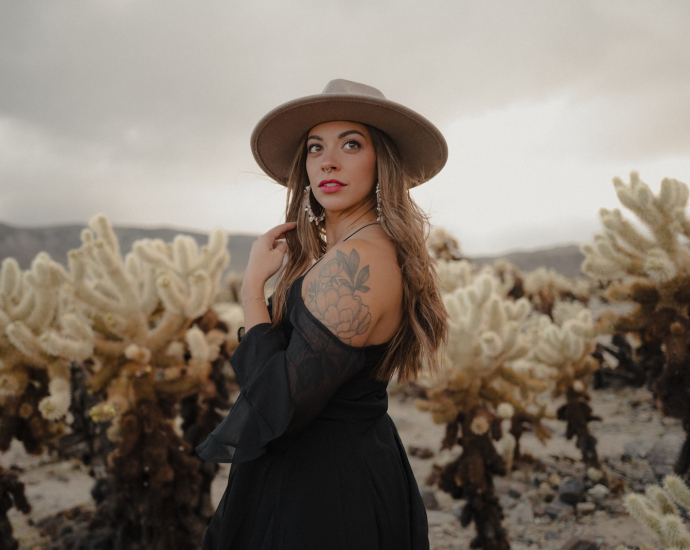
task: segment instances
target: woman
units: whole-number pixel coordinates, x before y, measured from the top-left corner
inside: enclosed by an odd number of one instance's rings
[[[395,374],[402,382],[416,377],[424,363],[433,370],[437,363],[437,349],[446,340],[446,313],[439,296],[432,262],[425,246],[426,218],[412,200],[407,190],[438,173],[447,159],[447,148],[441,133],[428,121],[411,110],[390,101],[374,88],[345,80],[333,80],[320,95],[293,100],[268,113],[251,135],[254,157],[267,174],[288,188],[286,219],[293,221],[278,226],[255,240],[242,287],[246,332],[231,361],[243,389],[232,411],[197,450],[204,460],[233,463],[227,488],[206,533],[203,549],[368,550],[428,549],[426,514],[402,444],[387,412],[387,383]],[[265,282],[282,267],[274,295],[267,305],[263,299]]]

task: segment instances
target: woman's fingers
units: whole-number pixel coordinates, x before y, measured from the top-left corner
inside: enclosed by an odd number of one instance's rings
[[[277,241],[274,248],[280,251],[282,255],[286,254],[288,249],[287,244],[283,241]]]
[[[288,250],[288,246],[283,237],[286,232],[295,228],[296,223],[292,222],[288,222],[274,227],[259,237],[253,242],[248,265],[244,277],[260,279],[264,282],[274,274],[281,266]]]
[[[272,237],[274,240],[279,238],[286,232],[295,228],[297,222],[287,222],[274,227],[268,231],[265,235]]]

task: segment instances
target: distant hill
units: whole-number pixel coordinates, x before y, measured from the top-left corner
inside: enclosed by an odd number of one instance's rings
[[[489,264],[499,258],[504,258],[514,264],[522,271],[531,271],[541,266],[552,268],[567,277],[574,277],[581,276],[580,266],[585,258],[577,245],[569,245],[533,251],[507,253],[499,256],[490,256],[472,258],[472,260],[479,265]]]
[[[80,247],[81,243],[80,235],[86,225],[70,225],[39,228],[16,228],[0,223],[0,260],[9,257],[14,257],[23,269],[27,269],[36,255],[43,250],[55,260],[63,264],[67,264],[67,251]],[[114,227],[122,253],[129,252],[134,241],[145,238],[152,239],[158,238],[167,242],[172,241],[177,234],[191,235],[201,245],[207,243],[208,238],[207,234],[177,229],[160,228],[150,229],[123,227]],[[250,249],[255,235],[229,235],[228,249],[231,255],[229,269],[243,273],[248,261]]]
[[[45,251],[56,261],[66,265],[68,251],[81,245],[80,233],[87,226],[81,225],[69,225],[38,228],[17,228],[0,223],[0,260],[9,257],[15,257],[22,268],[27,269],[30,265],[33,258],[41,251]],[[541,266],[550,267],[567,276],[573,277],[580,274],[580,266],[584,258],[576,245],[525,252],[515,252],[497,256],[485,256],[471,259],[479,265],[489,264],[499,258],[506,258],[523,271],[529,271]],[[201,245],[207,243],[207,234],[177,229],[161,228],[148,229],[127,227],[115,227],[114,229],[119,239],[121,250],[125,252],[129,251],[134,241],[145,238],[153,239],[159,238],[167,242],[172,241],[175,235],[182,234],[193,236]],[[231,255],[230,269],[239,272],[243,272],[247,264],[252,243],[256,236],[230,234],[228,247]]]

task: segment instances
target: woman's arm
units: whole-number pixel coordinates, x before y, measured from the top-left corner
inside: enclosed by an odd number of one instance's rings
[[[256,325],[271,322],[264,298],[264,291],[265,285],[269,278],[275,274],[281,267],[287,250],[287,245],[282,239],[284,233],[295,228],[296,222],[288,222],[277,226],[257,238],[252,245],[249,261],[245,273],[241,291],[244,310],[245,328],[245,333]]]
[[[341,385],[365,365],[364,350],[346,345],[321,324],[303,307],[293,307],[290,318],[294,328],[289,340],[280,328],[257,326],[246,334],[231,359],[231,363],[242,386],[242,390],[230,413],[196,450],[202,459],[214,462],[244,462],[255,459],[265,453],[273,441],[296,435],[318,416]]]
[[[316,267],[307,274],[302,284],[302,297],[308,309],[317,320],[346,344],[356,346],[385,343],[390,340],[396,332],[402,319],[402,278],[393,247],[381,239],[350,239],[332,248]]]

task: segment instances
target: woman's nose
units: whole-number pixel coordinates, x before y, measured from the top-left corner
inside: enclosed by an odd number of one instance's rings
[[[324,172],[328,173],[333,170],[338,170],[338,165],[331,155],[325,155],[322,161],[321,168]]]

